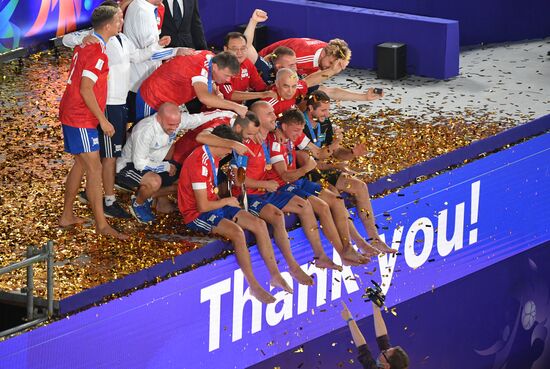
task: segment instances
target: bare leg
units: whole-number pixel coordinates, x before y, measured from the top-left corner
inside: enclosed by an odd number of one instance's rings
[[[306,285],[313,285],[313,279],[302,270],[292,254],[289,237],[285,225],[284,215],[282,211],[270,204],[268,204],[260,212],[260,218],[273,227],[273,231],[275,242],[286,260],[291,276],[301,284]]]
[[[101,158],[102,165],[102,169],[103,187],[106,197],[107,196],[115,195],[115,191],[114,187],[115,183],[116,159],[117,158]]]
[[[254,234],[259,251],[267,267],[271,277],[270,283],[275,287],[279,287],[290,293],[294,292],[281,275],[276,262],[266,223],[262,220],[245,211],[239,211],[235,217],[235,221],[243,230],[248,230]]]
[[[342,267],[334,263],[326,254],[322,246],[316,218],[311,203],[307,200],[295,196],[292,201],[287,204],[283,209],[283,211],[297,214],[300,220],[304,234],[309,241],[313,251],[314,251],[314,255],[315,265],[320,268],[327,268],[341,271]],[[325,203],[326,210],[329,211],[328,207]],[[318,207],[323,207],[322,203]]]
[[[177,210],[177,206],[168,198],[168,195],[177,194],[177,184],[173,184],[169,186],[162,187],[151,196],[156,200],[156,208],[157,212],[169,214]]]
[[[108,223],[105,217],[103,210],[102,181],[102,168],[98,150],[97,152],[83,153],[78,155],[80,158],[86,174],[86,191],[90,206],[94,215],[96,226],[96,232],[100,234],[111,236],[123,240],[127,239],[129,237],[121,233],[112,228]]]
[[[336,184],[337,189],[343,192],[346,192],[355,197],[357,205],[358,214],[369,236],[370,245],[369,246],[373,247],[381,253],[395,253],[396,251],[387,246],[380,238],[375,223],[375,219],[369,194],[367,185],[362,181],[347,175],[341,175]]]
[[[153,172],[147,172],[142,178],[139,187],[136,198],[136,203],[141,206],[145,201],[153,196],[161,187],[162,180],[159,175]]]
[[[241,227],[240,227],[234,222],[223,218],[218,225],[212,231],[212,233],[220,235],[229,239],[232,243],[235,250],[237,261],[250,287],[251,295],[263,303],[269,304],[270,303],[275,302],[275,298],[260,285],[253,274],[249,251],[248,250],[244,233]]]
[[[84,169],[78,156],[74,156],[74,161],[73,166],[69,172],[65,182],[64,203],[63,211],[60,217],[59,224],[62,227],[67,227],[71,225],[83,223],[85,220],[74,215],[74,201],[78,192],[84,173]]]
[[[324,189],[326,190],[321,191],[320,197],[329,205],[335,227],[340,238],[342,247],[338,250],[344,264],[355,265],[363,264],[368,262],[371,260],[356,252],[353,248],[350,241],[349,224],[349,214],[342,199],[337,195],[331,191]]]
[[[355,243],[363,252],[365,256],[369,258],[376,255],[380,253],[380,252],[367,242],[358,231],[354,224],[352,220],[349,220],[349,226],[350,234],[351,238]]]

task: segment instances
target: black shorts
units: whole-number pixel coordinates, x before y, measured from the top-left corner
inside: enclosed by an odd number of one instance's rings
[[[107,105],[106,107],[105,114],[110,123],[114,126],[115,132],[112,137],[105,135],[102,130],[100,125],[98,125],[100,152],[101,158],[117,158],[121,156],[122,148],[126,141],[126,127],[128,119],[128,110],[126,105]]]
[[[141,183],[142,177],[147,173],[151,171],[147,170],[142,171],[135,169],[133,163],[128,163],[121,171],[116,174],[116,183],[121,184],[125,187],[133,189],[137,189]],[[176,173],[174,176],[170,176],[168,172],[155,173],[160,176],[162,182],[161,185],[163,187],[169,186],[173,184],[178,180],[181,168],[180,164],[174,162],[170,162],[177,167]]]
[[[318,182],[322,179],[324,179],[329,183],[334,186],[336,186],[336,184],[341,174],[341,172],[340,171],[332,170],[321,170],[317,171],[312,171],[307,174],[306,178],[313,182]]]

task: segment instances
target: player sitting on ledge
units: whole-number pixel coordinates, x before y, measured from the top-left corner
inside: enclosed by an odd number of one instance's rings
[[[265,304],[275,302],[275,298],[261,286],[254,275],[244,232],[245,229],[254,234],[259,251],[262,256],[271,276],[270,284],[291,293],[292,289],[280,274],[274,254],[266,223],[259,218],[241,209],[238,200],[234,197],[219,198],[218,194],[219,190],[217,175],[220,159],[230,154],[232,149],[206,145],[195,149],[185,161],[180,176],[178,187],[178,205],[185,223],[189,229],[205,233],[212,233],[229,239],[234,247],[238,263],[250,287],[250,294]],[[212,134],[224,139],[239,141],[242,139],[227,125],[220,125],[213,129]]]

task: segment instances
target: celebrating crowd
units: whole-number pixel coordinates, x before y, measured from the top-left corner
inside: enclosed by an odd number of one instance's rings
[[[255,297],[266,304],[276,300],[254,277],[244,233],[245,229],[252,233],[271,276],[270,284],[292,293],[292,289],[282,277],[275,259],[268,228],[271,224],[274,239],[289,267],[290,274],[299,284],[310,285],[314,283],[294,259],[283,213],[296,213],[311,245],[316,267],[339,270],[343,268],[326,255],[321,243],[320,232],[330,241],[344,265],[362,265],[378,254],[395,252],[379,238],[367,186],[345,164],[366,152],[365,145],[342,145],[342,130],[330,121],[330,100],[373,100],[383,97],[383,91],[373,88],[360,92],[325,86],[324,82],[347,67],[352,53],[345,41],[336,38],[327,42],[306,38],[284,39],[258,51],[252,46],[256,24],[267,21],[268,13],[255,9],[244,34],[231,31],[225,38],[224,50],[218,53],[202,49],[206,47],[197,9],[182,9],[181,0],[168,1],[167,10],[160,0],[127,0],[122,2],[104,1],[92,14],[92,29],[65,35],[64,44],[74,49],[66,90],[59,106],[66,152],[74,156],[74,163],[66,179],[64,206],[58,225],[67,227],[84,222],[73,211],[75,197],[88,204],[93,211],[97,233],[124,240],[129,237],[109,225],[108,217],[134,218],[141,223],[155,222],[155,213],[179,212],[188,229],[227,237],[233,244],[238,262]],[[342,192],[353,197],[368,239],[357,230],[343,201]],[[130,205],[121,204],[116,197],[116,190],[132,192]],[[86,191],[79,191],[84,174],[86,178]]]

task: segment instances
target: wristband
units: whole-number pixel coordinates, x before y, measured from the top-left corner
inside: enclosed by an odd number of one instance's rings
[[[349,325],[349,322],[354,320],[353,317],[348,318],[346,321]]]

